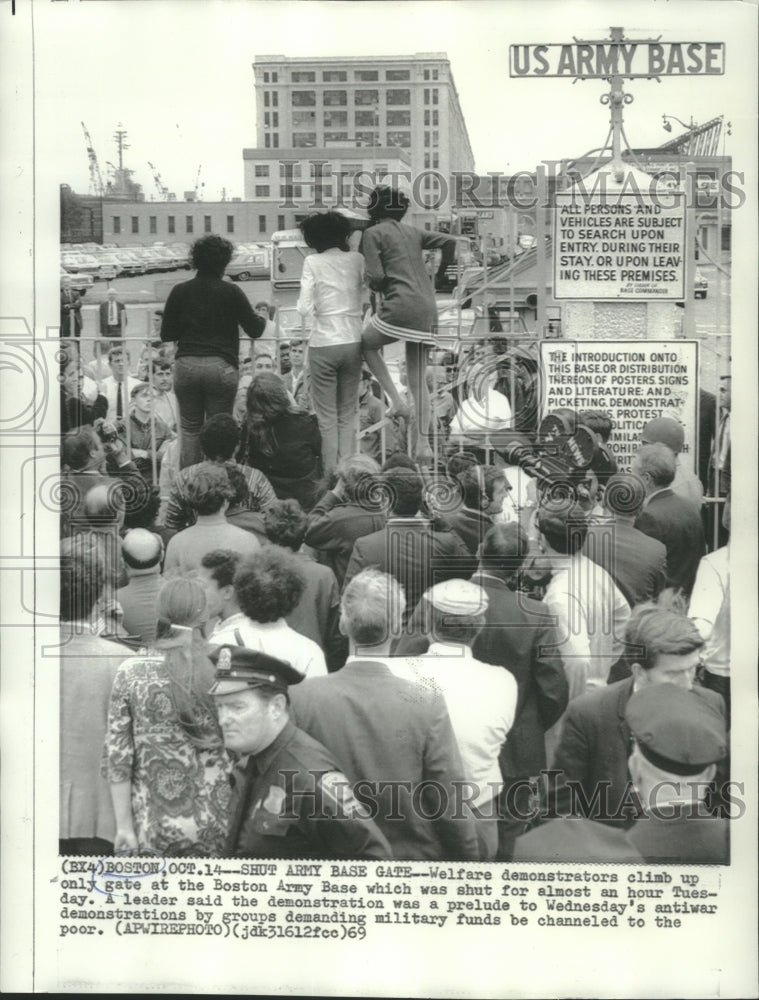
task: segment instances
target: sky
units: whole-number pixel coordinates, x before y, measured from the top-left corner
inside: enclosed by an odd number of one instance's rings
[[[746,100],[746,84],[756,92],[754,76],[739,78],[753,57],[755,37],[739,19],[741,4],[703,0],[662,3],[555,3],[538,0],[480,0],[325,3],[313,0],[100,0],[89,2],[34,2],[35,106],[38,156],[51,157],[58,180],[86,193],[90,182],[82,122],[86,123],[103,172],[107,161],[116,162],[115,129],[122,122],[131,146],[124,159],[149,198],[156,193],[148,161],[156,166],[164,184],[178,195],[194,187],[199,165],[205,199],[243,195],[242,148],[255,145],[255,108],[252,65],[255,55],[276,53],[291,56],[408,54],[441,50],[448,53],[479,172],[532,169],[540,160],[579,156],[605,142],[610,112],[598,100],[608,88],[602,81],[509,79],[508,45],[607,38],[610,24],[621,25],[630,39],[661,36],[664,41],[725,41],[725,76],[634,81],[625,85],[635,100],[625,108],[625,129],[632,146],[657,145],[671,137],[661,128],[663,112],[700,123],[723,113],[732,123],[734,138],[726,138],[726,153],[754,129],[753,96]]]

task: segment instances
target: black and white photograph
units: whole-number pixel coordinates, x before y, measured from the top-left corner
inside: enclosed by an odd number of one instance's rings
[[[746,2],[557,3],[552,0],[328,0],[4,0],[0,66],[3,244],[0,248],[0,625],[2,700],[2,990],[24,992],[456,997],[748,997],[757,996],[757,281],[757,5]]]

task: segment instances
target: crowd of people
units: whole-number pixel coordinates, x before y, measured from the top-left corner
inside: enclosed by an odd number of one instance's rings
[[[349,248],[350,226],[337,212],[321,213],[302,224],[309,246],[299,304],[311,337],[290,344],[289,371],[265,336],[272,312],[221,277],[232,245],[206,236],[193,246],[194,278],[173,288],[159,318],[160,334],[136,357],[115,295],[100,312],[104,343],[90,362],[77,335],[64,339],[61,352],[61,853],[101,856],[128,850],[195,856],[720,862],[728,861],[730,673],[729,622],[729,381],[725,379],[697,475],[682,465],[683,427],[668,417],[646,425],[630,472],[617,471],[614,423],[601,411],[555,413],[549,450],[539,448],[534,354],[499,337],[497,326],[457,357],[430,357],[436,312],[422,250],[453,247],[451,239],[402,224],[406,203],[383,188],[372,202],[360,253]],[[408,393],[392,379],[379,349],[393,338],[405,342]],[[580,428],[592,450],[580,464],[555,460]],[[377,294],[374,310],[363,316],[362,288]]]

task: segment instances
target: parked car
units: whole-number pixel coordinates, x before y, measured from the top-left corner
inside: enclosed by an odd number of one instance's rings
[[[146,274],[147,266],[144,261],[135,254],[125,249],[119,249],[113,253],[119,261],[124,275],[130,276]]]
[[[234,255],[224,274],[235,280],[242,281],[254,278],[261,278],[265,279],[269,277],[270,270],[269,255],[263,250]]]
[[[697,270],[694,282],[694,298],[701,298],[705,299],[707,297],[708,287],[708,280],[701,271]]]
[[[126,274],[122,260],[114,253],[102,253],[97,255],[97,259],[99,260],[101,269],[101,277],[103,276],[104,268],[108,270],[112,269],[116,272],[110,277],[105,280],[111,280],[115,277]]]
[[[60,278],[68,277],[70,280],[70,287],[84,297],[88,289],[92,288],[94,283],[92,276],[87,274],[72,274],[67,271],[62,269],[60,273]]]
[[[94,280],[112,280],[118,275],[118,267],[111,263],[102,263],[99,257],[93,254],[73,253],[64,253],[61,258],[62,268],[72,274],[90,274]]]

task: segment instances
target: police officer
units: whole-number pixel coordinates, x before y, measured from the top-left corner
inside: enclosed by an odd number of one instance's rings
[[[651,862],[698,863],[727,863],[729,859],[727,819],[711,815],[705,799],[716,772],[716,765],[727,756],[728,744],[724,715],[715,704],[696,695],[693,691],[670,684],[643,687],[632,695],[627,705],[625,717],[635,741],[629,761],[629,771],[646,814],[627,832],[627,838],[644,859]]]
[[[295,726],[289,717],[288,685],[299,683],[304,677],[288,663],[260,652],[241,647],[221,646],[210,655],[216,666],[216,679],[212,689],[226,748],[241,756],[240,767],[235,770],[226,855],[244,857],[332,857],[384,859],[393,857],[388,842],[351,791],[347,778],[326,748]]]

